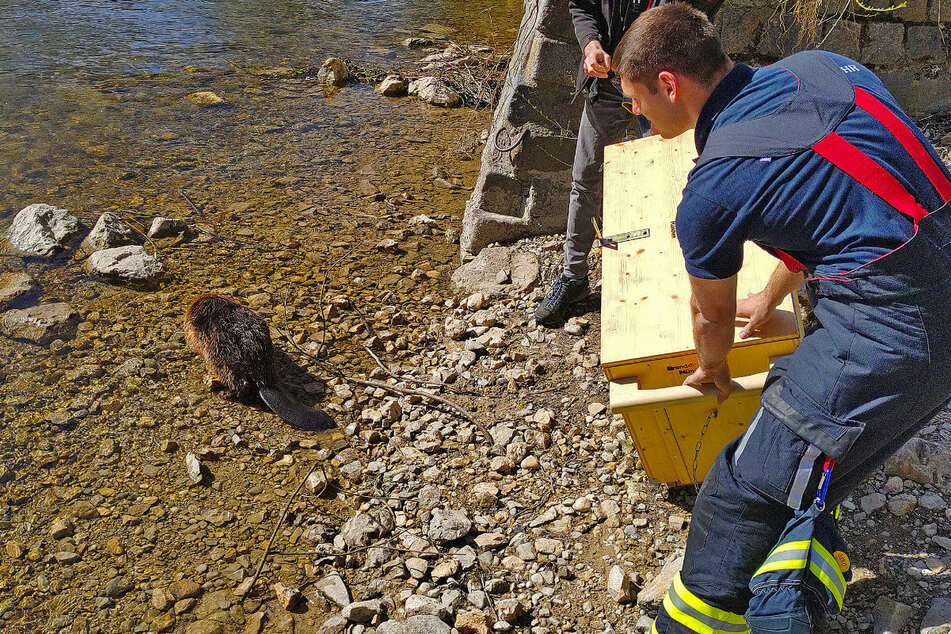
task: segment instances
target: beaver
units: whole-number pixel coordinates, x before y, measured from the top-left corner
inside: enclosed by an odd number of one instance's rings
[[[213,379],[221,385],[227,398],[251,405],[258,398],[274,413],[293,427],[304,430],[325,430],[336,426],[325,412],[300,404],[282,392],[277,386],[274,364],[274,347],[271,341],[267,322],[260,316],[231,297],[214,294],[203,294],[196,297],[187,308],[184,319],[184,331],[188,346],[202,357]]]

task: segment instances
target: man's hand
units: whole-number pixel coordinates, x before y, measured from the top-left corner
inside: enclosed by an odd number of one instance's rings
[[[584,70],[587,75],[598,78],[607,78],[611,65],[611,57],[603,48],[599,40],[593,40],[584,48]]]
[[[709,369],[699,368],[684,380],[683,385],[691,387],[700,390],[702,384],[713,384],[718,393],[717,397],[718,403],[723,403],[729,396],[733,390],[730,371],[725,361],[715,368]]]
[[[739,332],[739,338],[744,339],[748,338],[764,327],[774,317],[776,308],[770,301],[763,292],[759,293],[751,293],[744,299],[737,301],[736,315],[740,317],[745,317],[749,319],[748,324]]]

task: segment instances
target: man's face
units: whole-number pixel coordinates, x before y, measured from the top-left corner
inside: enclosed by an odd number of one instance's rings
[[[674,77],[665,72],[655,82],[655,88],[653,92],[646,84],[621,76],[621,88],[624,95],[632,100],[634,113],[643,115],[652,123],[651,132],[660,135],[665,138],[672,138],[681,134],[691,127],[689,123],[684,120],[684,109],[678,98],[678,84]]]

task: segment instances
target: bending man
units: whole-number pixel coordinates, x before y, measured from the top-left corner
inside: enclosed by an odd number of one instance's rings
[[[612,62],[626,96],[665,138],[694,128],[699,160],[690,174],[677,215],[677,230],[692,288],[691,307],[699,367],[684,384],[713,384],[723,400],[731,393],[731,378],[726,359],[733,342],[737,273],[741,266],[743,242],[750,239],[782,260],[766,288],[740,305],[754,328],[767,321],[782,298],[809,277],[820,327],[805,337],[796,351],[774,365],[762,393],[761,406],[745,434],[722,450],[703,485],[694,508],[682,571],[668,592],[654,626],[656,632],[819,632],[825,611],[814,595],[762,603],[755,582],[767,557],[781,567],[794,565],[772,551],[790,520],[810,507],[823,473],[832,465],[826,500],[832,508],[929,420],[931,414],[951,397],[951,322],[951,175],[929,143],[875,75],[852,59],[821,51],[802,52],[762,69],[733,63],[723,52],[713,27],[702,13],[678,3],[643,12],[618,45]],[[845,582],[832,568],[823,582],[841,603]]]

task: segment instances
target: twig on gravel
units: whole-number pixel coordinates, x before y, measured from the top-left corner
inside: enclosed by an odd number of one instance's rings
[[[276,522],[257,567],[254,576],[248,581],[242,582],[235,591],[235,594],[242,597],[249,592],[260,575],[267,558],[271,551],[271,547],[279,529],[283,523],[288,513],[290,507],[303,487],[307,479],[318,466],[324,475],[324,484],[318,496],[326,489],[328,481],[323,465],[319,461],[315,461],[300,482],[295,490],[289,497],[280,516]]]

